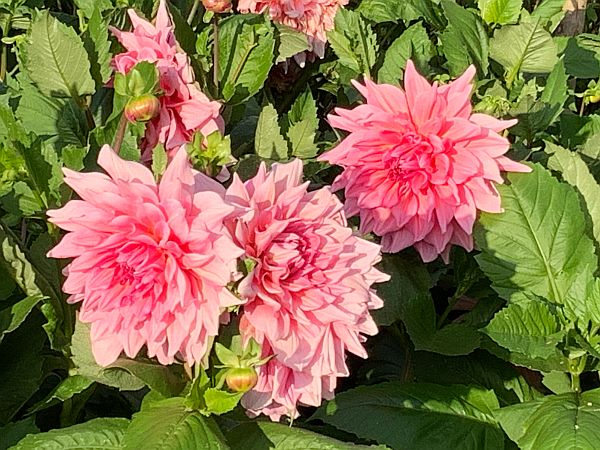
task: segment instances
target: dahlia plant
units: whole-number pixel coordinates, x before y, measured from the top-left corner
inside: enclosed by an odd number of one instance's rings
[[[600,78],[599,23],[591,7],[585,14],[561,3],[494,2],[342,0],[147,0],[76,2],[15,0],[0,2],[0,376],[0,447],[15,449],[380,449],[594,449],[600,424],[600,285],[597,256],[600,248],[597,87]]]

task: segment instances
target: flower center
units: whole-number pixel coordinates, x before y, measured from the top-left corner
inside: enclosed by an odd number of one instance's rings
[[[426,189],[431,184],[443,184],[450,175],[450,165],[451,161],[449,157],[454,151],[449,141],[444,141],[435,135],[430,138],[414,133],[406,133],[397,144],[384,154],[382,161],[390,177],[395,181],[416,192]]]

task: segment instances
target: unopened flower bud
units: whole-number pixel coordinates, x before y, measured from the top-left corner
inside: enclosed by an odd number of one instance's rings
[[[224,13],[232,11],[232,2],[229,0],[202,0],[203,5],[206,10],[215,13]]]
[[[233,392],[247,392],[257,384],[258,376],[254,368],[250,367],[240,368],[229,368],[225,377],[226,384]]]
[[[125,107],[124,113],[127,119],[131,122],[146,122],[158,116],[160,109],[160,101],[153,95],[149,94],[145,94],[129,101]]]

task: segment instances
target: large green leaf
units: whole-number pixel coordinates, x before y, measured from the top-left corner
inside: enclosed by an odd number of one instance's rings
[[[232,450],[297,450],[301,449],[320,450],[356,450],[369,448],[373,450],[382,449],[385,447],[365,446],[342,442],[307,430],[282,424],[269,422],[254,422],[241,424],[227,433],[227,438]]]
[[[197,411],[188,411],[185,405],[185,399],[178,397],[150,403],[146,409],[134,415],[130,425],[125,434],[123,441],[123,450],[160,450],[164,449],[175,450],[224,450],[229,448],[226,443],[220,431],[212,419],[204,417]]]
[[[378,72],[378,82],[383,83],[398,84],[398,81],[402,79],[407,60],[411,58],[418,68],[425,74],[429,68],[428,62],[435,54],[435,48],[421,22],[412,25],[393,42],[386,51],[384,61]]]
[[[110,43],[107,23],[102,19],[101,11],[97,8],[95,8],[88,22],[88,27],[84,36],[84,45],[90,58],[91,66],[91,72],[98,88],[100,87],[110,79],[112,73],[112,69],[110,64],[112,56],[110,52]]]
[[[283,159],[287,159],[288,153],[288,144],[281,135],[280,128],[277,120],[278,116],[277,112],[271,104],[266,104],[263,108],[260,114],[255,134],[255,148],[256,152],[261,158],[277,160]]]
[[[550,73],[558,61],[557,54],[557,49],[551,35],[544,29],[542,19],[503,27],[497,30],[490,42],[490,57],[504,66],[507,80],[512,83],[519,72],[530,73]]]
[[[412,450],[482,449],[491,450],[504,448],[503,435],[496,421],[492,415],[492,410],[499,408],[494,392],[472,387],[460,386],[441,386],[433,384],[405,384],[391,382],[368,386],[362,386],[337,395],[335,399],[320,408],[313,417],[364,439],[374,440],[379,443],[395,448],[408,448]]]
[[[18,328],[13,332],[7,335],[0,346],[0,365],[1,369],[0,384],[0,425],[7,423],[21,408],[39,388],[42,380],[42,369],[44,361],[42,353],[46,337],[42,329],[43,317],[38,313],[34,313]]]
[[[389,22],[396,22],[401,19],[407,20],[408,21],[420,17],[416,10],[411,4],[413,2],[402,2],[383,0],[362,0],[357,10],[364,17],[376,23]]]
[[[494,318],[482,331],[500,345],[513,352],[521,353],[536,358],[546,358],[556,352],[556,346],[563,338],[565,333],[561,330],[557,317],[550,311],[549,307],[540,301],[533,300],[517,304],[511,304],[496,314]]]
[[[290,144],[291,154],[296,157],[303,159],[307,159],[314,158],[318,151],[315,141],[316,132],[318,127],[318,119],[316,103],[311,92],[308,88],[305,92],[298,97],[292,106],[291,110],[287,117],[289,124],[286,135]]]
[[[84,423],[61,429],[56,429],[45,433],[33,434],[27,436],[10,450],[80,450],[84,449],[91,450],[120,450],[124,432],[130,421],[122,418],[97,418]]]
[[[24,437],[29,434],[34,434],[40,431],[36,425],[34,416],[30,416],[23,420],[15,422],[11,422],[0,428],[0,449],[7,449],[18,443]]]
[[[533,165],[533,173],[512,173],[507,176],[510,184],[498,186],[505,212],[500,214],[482,213],[479,224],[475,231],[476,240],[482,252],[477,258],[481,268],[492,281],[494,289],[503,297],[507,299],[514,295],[521,295],[521,291],[528,291],[555,304],[565,305],[567,293],[576,277],[598,267],[592,240],[586,234],[585,217],[581,210],[577,193],[571,186],[561,183],[540,165]]]
[[[38,294],[38,295],[29,296],[19,301],[10,307],[0,311],[0,343],[1,343],[5,335],[14,331],[19,327],[35,307],[44,297]]]
[[[279,63],[285,61],[297,54],[305,51],[309,49],[309,45],[307,37],[304,33],[297,31],[292,28],[282,24],[274,24],[277,30],[277,57],[276,62]]]
[[[332,48],[339,59],[339,63],[357,73],[362,73],[369,74],[376,61],[377,45],[376,36],[371,27],[357,12],[340,8],[337,13],[335,19],[335,28],[327,33],[328,39]]]
[[[522,5],[522,0],[478,0],[478,6],[481,12],[482,17],[486,23],[503,25],[515,23],[518,21]]]
[[[72,28],[60,22],[46,11],[42,11],[31,25],[30,43],[27,49],[27,70],[30,77],[37,85],[41,92],[46,95],[76,98],[83,95],[94,93],[94,81],[90,74],[90,65],[86,51],[80,38]]]
[[[551,155],[548,161],[548,167],[553,170],[559,171],[562,175],[563,180],[578,189],[584,201],[590,218],[592,222],[593,234],[597,242],[600,243],[600,187],[590,172],[586,164],[577,152],[573,152],[557,145],[547,142],[545,152]]]
[[[519,447],[524,450],[551,449],[569,450],[582,449],[596,449],[600,440],[600,429],[597,425],[600,421],[600,389],[581,393],[568,393],[546,397],[542,400],[503,408],[494,413],[504,429],[512,440],[518,443]]]
[[[273,27],[263,16],[245,15],[233,15],[220,22],[219,29],[219,77],[222,96],[229,103],[240,103],[256,94],[262,87],[267,77],[274,58],[275,39]]]
[[[486,75],[488,68],[488,37],[480,17],[450,0],[442,0],[442,5],[449,23],[448,28],[444,31],[440,37],[442,42],[442,50],[448,61],[450,71],[452,75],[461,75],[470,64],[474,64],[477,68],[479,75]]]

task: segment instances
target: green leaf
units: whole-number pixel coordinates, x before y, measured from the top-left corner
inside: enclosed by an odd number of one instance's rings
[[[515,23],[518,21],[522,6],[522,0],[478,0],[478,6],[484,21],[489,24],[496,24],[503,25]]]
[[[278,114],[274,107],[270,104],[266,104],[261,111],[258,121],[255,137],[255,152],[262,158],[276,160],[285,160],[288,156],[288,146],[286,141],[281,135],[278,120]]]
[[[130,425],[125,434],[123,441],[123,450],[160,450],[164,449],[181,450],[222,450],[229,449],[220,431],[212,419],[203,417],[199,412],[186,410],[183,398],[178,397],[150,403],[146,409],[134,415]]]
[[[81,96],[94,93],[94,82],[90,74],[90,64],[82,42],[73,29],[55,19],[46,11],[42,11],[32,24],[31,29],[30,41],[27,51],[27,70],[30,77],[37,85],[42,93],[49,96],[70,97],[77,98]]]
[[[166,170],[168,161],[168,156],[165,150],[163,145],[157,145],[152,151],[152,171],[157,182],[162,176]]]
[[[27,418],[17,422],[12,422],[0,428],[0,448],[7,449],[18,443],[24,437],[29,434],[34,434],[40,431],[35,422],[35,416],[30,416]]]
[[[79,106],[71,99],[54,98],[43,94],[33,85],[25,85],[22,91],[21,99],[16,111],[16,115],[21,121],[26,130],[51,142],[56,142],[60,148],[67,145],[85,146],[87,129],[85,115]]]
[[[241,103],[256,94],[262,87],[272,66],[275,50],[275,44],[274,29],[268,20],[262,15],[232,15],[219,23],[219,77],[222,96],[225,101],[234,104]]]
[[[416,10],[411,4],[411,2],[396,2],[384,0],[363,0],[358,7],[357,10],[361,15],[367,19],[377,23],[388,22],[396,22],[401,19],[408,20],[418,19],[419,15]]]
[[[75,373],[102,384],[118,388],[121,390],[138,390],[144,387],[145,383],[125,369],[116,367],[105,368],[97,364],[91,350],[90,325],[77,321],[75,327],[75,331],[72,338],[71,350],[73,363],[76,365]]]
[[[369,386],[362,386],[339,394],[316,412],[313,417],[347,432],[352,433],[363,439],[373,440],[394,448],[408,448],[415,450],[480,449],[492,450],[504,448],[503,435],[491,412],[499,407],[494,392],[466,386],[441,386],[433,384],[405,384],[392,382]]]
[[[113,71],[110,64],[112,56],[110,50],[110,42],[107,23],[103,20],[99,4],[94,10],[89,19],[86,32],[84,36],[84,45],[90,59],[91,65],[91,72],[98,88],[104,85],[110,78]]]
[[[390,280],[376,285],[377,294],[384,300],[384,306],[370,313],[379,326],[388,326],[403,318],[405,314],[405,302],[409,301],[416,302],[432,302],[429,290],[433,285],[431,278],[425,266],[420,260],[402,255],[389,255],[385,254],[379,266],[379,270],[391,276]]]
[[[207,388],[203,395],[206,408],[204,409],[210,414],[215,414],[220,415],[233,410],[238,404],[244,393],[240,392],[231,393],[215,388]]]
[[[593,177],[585,163],[577,152],[573,152],[557,145],[547,142],[545,152],[551,155],[548,161],[548,167],[552,170],[559,171],[564,181],[577,188],[582,197],[593,226],[593,234],[596,242],[600,243],[600,187]]]
[[[61,381],[61,383],[44,399],[31,408],[30,412],[36,412],[54,405],[59,402],[63,402],[88,389],[94,382],[89,379],[80,375],[73,375]]]
[[[43,320],[42,314],[34,313],[17,329],[6,336],[0,345],[0,359],[2,368],[0,380],[0,425],[6,425],[39,388],[42,381],[42,371],[44,360],[42,351],[47,338],[41,327]]]
[[[444,31],[440,37],[443,45],[442,50],[448,61],[451,74],[454,76],[462,74],[470,64],[474,64],[480,76],[486,75],[488,68],[488,37],[480,18],[472,12],[465,9],[456,3],[450,0],[442,0],[442,5],[449,24],[448,28]]]
[[[95,10],[99,10],[101,12],[112,8],[111,0],[73,0],[78,9],[82,10],[86,18],[91,18]]]
[[[564,51],[564,63],[568,74],[577,78],[596,78],[600,77],[600,49],[598,46],[597,36],[584,34],[576,37],[569,38]]]
[[[83,449],[98,450],[119,450],[122,448],[121,444],[125,430],[129,424],[129,420],[121,418],[97,418],[84,423],[61,429],[57,429],[44,433],[29,435],[10,450],[79,450]]]
[[[383,83],[398,84],[398,81],[402,79],[407,60],[411,58],[420,71],[425,74],[429,71],[429,61],[435,56],[435,48],[421,22],[412,25],[405,31],[390,45],[385,54],[384,61],[378,73],[378,82]]]
[[[425,352],[415,352],[413,359],[414,363],[414,373],[417,381],[422,382],[448,385],[457,384],[466,384],[479,387],[483,389],[492,389],[496,394],[501,405],[506,406],[517,403],[532,400],[541,396],[517,371],[514,366],[482,350],[477,350],[470,355],[454,357]],[[438,376],[441,372],[445,373],[443,377]]]
[[[294,103],[288,116],[290,124],[286,134],[291,148],[292,155],[302,159],[310,159],[316,156],[318,149],[314,141],[318,125],[318,117],[316,104],[311,92],[308,89],[305,93],[299,96]]]
[[[107,367],[104,371],[113,369],[120,370],[125,370],[145,383],[151,389],[166,397],[169,397],[180,394],[186,383],[181,365],[164,366],[147,360],[143,360],[139,358],[135,360],[123,358],[119,358],[116,362]]]
[[[549,449],[595,449],[600,438],[600,429],[598,425],[600,418],[600,390],[596,389],[582,393],[567,393],[546,397],[541,401],[506,407],[494,413],[511,439],[518,443],[520,449],[526,450]]]
[[[585,218],[581,210],[577,194],[571,186],[561,183],[550,175],[548,171],[536,164],[532,173],[510,173],[507,177],[510,184],[497,186],[505,212],[501,214],[482,213],[475,235],[477,243],[483,252],[476,258],[482,269],[493,282],[493,288],[505,299],[526,290],[557,305],[565,305],[567,292],[576,276],[598,266],[592,241],[586,234]]]
[[[34,308],[44,297],[38,294],[39,295],[29,296],[24,298],[13,305],[9,308],[3,309],[0,313],[0,343],[1,343],[5,335],[14,331],[22,324],[29,314]]]
[[[377,43],[376,36],[370,25],[366,23],[359,13],[342,8],[340,8],[337,13],[335,19],[335,28],[327,33],[329,43],[337,56],[341,65],[345,66],[358,73],[362,73],[369,74],[376,61],[378,48]]]
[[[277,31],[277,40],[278,44],[277,49],[277,58],[275,62],[278,63],[283,62],[297,54],[305,51],[309,49],[309,44],[306,35],[287,26],[282,24],[274,24]]]
[[[521,353],[536,358],[546,358],[556,352],[556,345],[564,338],[565,332],[561,328],[555,315],[550,311],[549,307],[540,301],[531,300],[520,304],[510,304],[495,315],[493,319],[482,331],[500,345],[513,352]]]
[[[297,450],[301,449],[320,450],[335,450],[370,449],[374,450],[381,449],[385,447],[366,446],[358,445],[339,441],[327,436],[322,435],[303,429],[282,424],[269,422],[254,422],[241,424],[227,433],[227,439],[231,446],[231,450]]]
[[[505,26],[497,30],[490,42],[490,57],[498,62],[505,68],[507,81],[512,84],[518,73],[550,73],[558,61],[556,46],[551,36],[543,27],[542,21],[538,20],[531,22],[526,22],[516,25]]]

